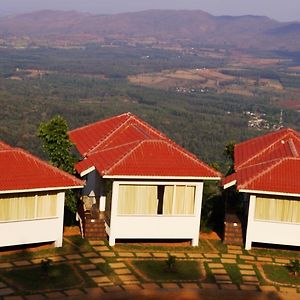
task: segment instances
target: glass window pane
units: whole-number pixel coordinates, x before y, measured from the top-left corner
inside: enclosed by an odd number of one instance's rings
[[[33,195],[28,195],[24,196],[22,195],[16,195],[14,196],[1,196],[0,201],[0,221],[14,221],[30,219],[34,219],[35,209],[35,196]]]
[[[55,194],[45,194],[43,195],[38,195],[37,198],[37,213],[36,217],[39,218],[43,218],[56,217],[57,215],[57,195]]]
[[[263,197],[257,197],[256,200],[255,215],[255,219],[260,220],[265,220],[276,221],[296,223],[300,223],[300,200],[293,198],[286,198],[288,199],[281,198],[275,199],[277,198]]]
[[[141,215],[147,215],[152,214],[152,215],[157,213],[157,206],[158,202],[157,197],[157,186],[139,185],[120,185],[119,188],[118,211],[118,214]]]

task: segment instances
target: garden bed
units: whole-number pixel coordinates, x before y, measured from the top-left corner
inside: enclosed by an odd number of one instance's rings
[[[83,284],[83,279],[74,267],[70,265],[66,264],[55,264],[49,267],[49,271],[46,273],[40,265],[38,266],[22,268],[12,269],[1,273],[1,276],[12,285],[17,287],[18,289],[29,292],[37,292],[51,290],[55,290],[71,288],[78,287]]]
[[[175,264],[174,269],[171,270],[169,269],[165,260],[134,260],[130,262],[131,266],[136,273],[146,281],[200,281],[205,275],[199,262],[190,260],[177,260]]]
[[[296,277],[292,275],[288,267],[287,266],[277,265],[271,265],[265,264],[267,265],[262,265],[262,268],[264,272],[265,277],[273,283],[281,285],[296,285],[300,286],[300,276]]]

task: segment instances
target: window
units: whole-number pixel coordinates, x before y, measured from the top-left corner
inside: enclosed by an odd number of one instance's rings
[[[255,218],[257,220],[266,220],[283,222],[296,223],[300,223],[300,200],[296,198],[292,198],[286,199],[282,198],[260,197],[256,197]]]
[[[123,215],[125,214],[132,215],[190,215],[194,214],[195,194],[195,186],[183,185],[119,185],[119,191],[118,214]]]
[[[119,185],[119,193],[118,214],[142,215],[145,214],[156,214],[157,210],[157,186],[132,185]]]
[[[30,220],[35,219],[57,217],[57,195],[53,193],[51,194],[39,194],[41,195],[26,194],[22,195],[22,194],[11,196],[6,195],[0,197],[0,221],[11,221]]]

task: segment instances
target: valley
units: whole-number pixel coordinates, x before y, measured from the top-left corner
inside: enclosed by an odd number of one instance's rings
[[[91,15],[85,15],[50,11],[29,14],[10,19],[0,18],[0,65],[0,138],[12,145],[26,148],[39,156],[43,156],[36,132],[38,125],[58,114],[67,119],[70,129],[108,117],[129,111],[137,115],[207,162],[225,170],[227,162],[223,154],[224,146],[231,141],[239,142],[281,126],[281,115],[284,126],[300,130],[300,56],[295,43],[290,42],[291,48],[279,48],[276,41],[267,47],[231,44],[220,44],[220,33],[216,34],[213,44],[208,40],[200,44],[201,35],[214,36],[203,31],[189,33],[177,32],[175,37],[175,28],[166,26],[166,21],[156,25],[152,20],[147,28],[143,25],[150,16],[157,21],[169,14],[171,22],[176,16],[191,15],[187,12],[155,12],[133,13],[131,21],[126,14],[121,15],[117,24],[110,28],[113,15],[106,18],[106,32],[101,31],[102,18],[95,17],[89,26],[75,27],[67,34],[69,24],[90,20]],[[211,31],[213,22],[225,22],[226,26],[235,20],[245,31],[245,36],[253,33],[259,28],[255,26],[250,34],[245,24],[253,24],[253,19],[266,28],[284,26],[280,23],[262,18],[246,17],[230,20],[194,12],[192,20],[181,22],[187,28],[192,25],[209,22]],[[242,42],[233,29],[231,40]],[[127,26],[123,33],[115,34],[122,24]],[[96,34],[92,24],[96,21],[99,30]],[[159,27],[160,37],[153,32]],[[292,32],[294,38],[298,34],[296,29]],[[38,17],[39,28],[34,20]],[[45,16],[53,17],[50,22]],[[56,26],[50,24],[57,20]],[[82,38],[83,27],[86,32]],[[63,39],[66,44],[59,44]],[[74,43],[75,34],[78,39]]]

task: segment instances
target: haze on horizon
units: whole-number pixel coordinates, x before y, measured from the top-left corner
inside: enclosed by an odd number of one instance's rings
[[[254,0],[250,1],[236,0],[153,0],[149,1],[143,0],[58,0],[0,0],[0,16],[11,14],[16,14],[29,12],[46,9],[57,10],[72,10],[92,13],[93,14],[110,14],[139,11],[151,9],[177,9],[202,10],[214,15],[230,15],[234,16],[241,15],[255,15],[266,16],[281,21],[300,21],[300,0]]]

